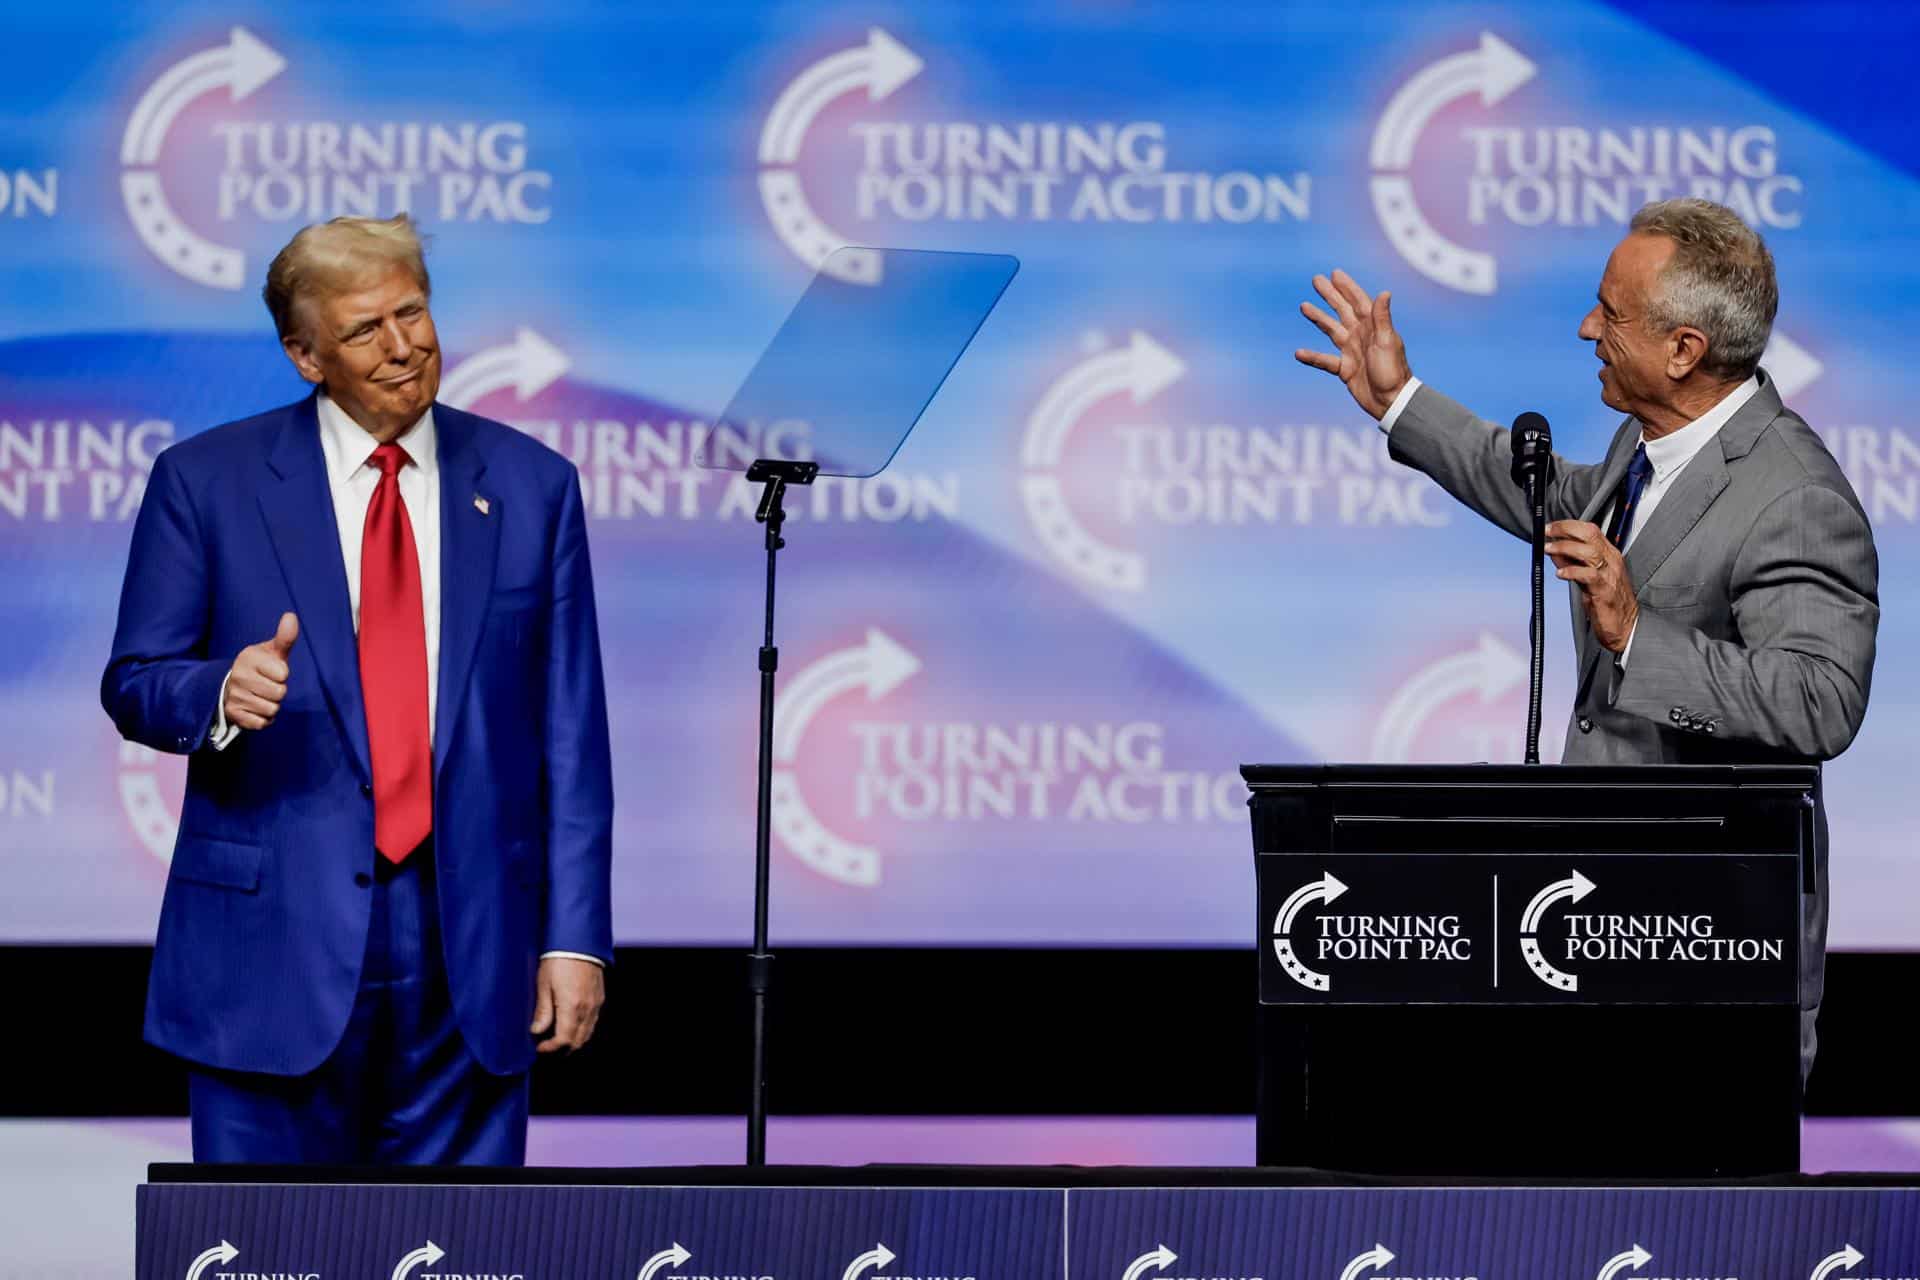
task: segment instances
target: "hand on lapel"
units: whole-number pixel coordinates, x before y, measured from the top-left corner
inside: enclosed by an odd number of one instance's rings
[[[1617,654],[1623,651],[1632,635],[1638,614],[1637,599],[1624,557],[1608,540],[1598,525],[1586,521],[1562,520],[1547,524],[1545,550],[1556,566],[1558,578],[1579,584],[1584,608],[1596,638],[1604,648]]]

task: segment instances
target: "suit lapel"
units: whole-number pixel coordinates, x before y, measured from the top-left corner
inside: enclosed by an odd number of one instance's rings
[[[267,460],[274,477],[259,495],[259,503],[274,551],[293,600],[300,627],[300,646],[309,655],[343,738],[347,741],[364,779],[371,778],[356,642],[339,534],[319,436],[316,399],[311,397],[288,410],[288,418]]]
[[[1637,589],[1651,578],[1692,530],[1730,481],[1727,463],[1749,453],[1761,431],[1783,410],[1776,387],[1762,370],[1760,390],[1717,432],[1715,444],[1703,447],[1683,469],[1625,555],[1630,580]],[[1596,521],[1616,495],[1642,431],[1638,420],[1630,418],[1616,438],[1607,458],[1600,487],[1581,518]],[[1585,709],[1607,655],[1585,620],[1577,587],[1571,592],[1581,673],[1575,697],[1575,706]]]
[[[1658,505],[1641,533],[1634,539],[1626,558],[1631,580],[1637,588],[1651,578],[1693,528],[1730,481],[1728,464],[1748,455],[1767,426],[1784,410],[1773,381],[1761,370],[1758,389],[1718,431],[1713,442],[1699,449]]]
[[[1661,499],[1645,527],[1633,538],[1625,558],[1630,580],[1637,589],[1647,582],[1689,533],[1730,481],[1722,450],[1709,445],[1702,448],[1682,470],[1669,491]]]
[[[506,515],[498,497],[480,487],[487,462],[476,440],[472,418],[436,404],[434,410],[441,465],[441,622],[435,732],[436,773],[446,757],[459,716],[492,591],[501,525]]]

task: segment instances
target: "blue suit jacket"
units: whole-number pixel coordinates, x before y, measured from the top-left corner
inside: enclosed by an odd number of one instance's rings
[[[158,456],[135,528],[102,702],[124,736],[159,750],[191,754],[182,817],[160,917],[145,1025],[150,1042],[195,1062],[242,1071],[300,1075],[322,1064],[341,1038],[355,998],[368,929],[374,849],[369,752],[348,590],[319,435],[315,398],[186,439]],[[538,955],[569,949],[611,961],[610,885],[611,781],[604,689],[582,502],[575,468],[543,445],[501,424],[435,404],[441,480],[442,604],[434,751],[434,849],[450,997],[468,1046],[488,1070],[504,1074],[527,1068]],[[222,682],[238,651],[271,635],[285,610],[300,618],[287,695],[273,723],[218,752],[206,747]]]

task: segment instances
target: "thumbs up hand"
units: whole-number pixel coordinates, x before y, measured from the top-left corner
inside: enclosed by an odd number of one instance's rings
[[[223,709],[227,722],[248,730],[263,729],[272,722],[287,691],[290,651],[298,636],[299,628],[297,615],[288,612],[281,615],[275,634],[262,642],[246,647],[238,654],[227,678]]]

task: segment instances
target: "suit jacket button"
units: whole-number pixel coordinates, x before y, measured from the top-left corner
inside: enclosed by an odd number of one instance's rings
[[[354,882],[356,886],[364,888],[370,886],[372,882],[371,876],[365,872],[355,873]]]
[[[1593,728],[1593,722],[1589,717],[1581,716],[1577,722],[1580,732],[1585,733],[1590,733]]]
[[[370,783],[362,783],[359,788],[361,795],[370,797],[374,793]]]
[[[1684,709],[1677,706],[1670,709],[1669,717],[1672,722],[1679,723],[1684,720]]]
[[[1715,732],[1716,722],[1708,719],[1702,726],[1703,730],[1706,734],[1711,735]]]

